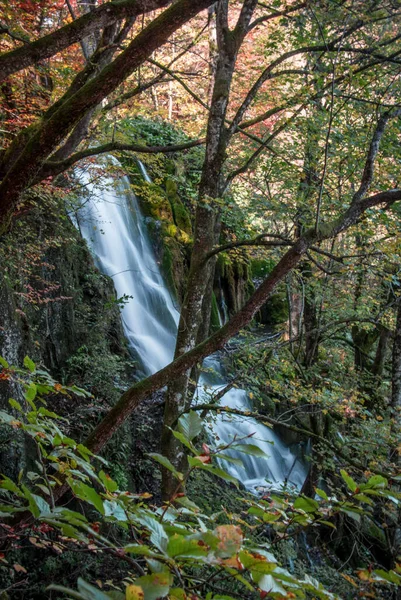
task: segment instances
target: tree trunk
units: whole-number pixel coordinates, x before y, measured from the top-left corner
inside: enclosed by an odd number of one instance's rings
[[[394,336],[392,363],[392,389],[391,404],[394,411],[399,411],[401,408],[401,298],[398,302],[396,325]],[[397,412],[397,420],[399,420],[399,415]]]
[[[216,261],[216,256],[205,261],[206,256],[218,242],[220,234],[220,222],[218,205],[215,201],[222,195],[224,188],[223,171],[229,139],[225,124],[226,115],[233,74],[239,48],[246,34],[246,30],[256,5],[256,0],[244,0],[243,7],[237,25],[241,24],[245,28],[238,30],[230,31],[228,24],[228,0],[221,0],[217,7],[216,24],[216,32],[218,55],[207,130],[205,157],[199,191],[195,222],[195,234],[186,294],[181,311],[175,354],[175,359],[193,349],[199,340],[199,334],[202,318],[206,318],[208,324],[210,320],[212,285]],[[178,469],[182,469],[185,456],[182,446],[171,433],[171,427],[188,404],[188,387],[191,373],[189,369],[170,383],[166,396],[163,433],[162,438],[162,452]],[[177,486],[170,471],[162,469],[162,494],[165,499],[170,499]],[[210,294],[210,298],[205,298],[206,293]]]

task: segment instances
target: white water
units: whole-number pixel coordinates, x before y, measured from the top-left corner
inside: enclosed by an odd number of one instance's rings
[[[80,181],[85,184],[89,196],[76,216],[79,229],[92,251],[99,269],[113,279],[117,297],[130,296],[121,311],[124,329],[131,350],[145,376],[155,372],[170,362],[173,358],[179,314],[164,281],[146,230],[146,226],[137,201],[126,177],[119,177],[117,181],[105,175],[92,182],[88,172],[79,172]],[[250,491],[268,486],[279,487],[287,481],[297,487],[301,487],[306,475],[305,463],[299,460],[271,429],[249,418],[235,418],[220,414],[213,421],[212,428],[220,443],[228,444],[234,439],[253,435],[242,442],[255,444],[265,451],[267,458],[259,458],[230,450],[231,455],[243,461],[244,467],[225,462],[224,469],[239,479]],[[207,401],[209,395],[218,392],[226,383],[218,356],[212,356],[205,360],[203,373],[200,378],[197,392],[198,400]],[[223,396],[220,404],[246,411],[251,408],[250,401],[245,390],[233,388]],[[140,164],[144,178],[149,180],[145,168]]]

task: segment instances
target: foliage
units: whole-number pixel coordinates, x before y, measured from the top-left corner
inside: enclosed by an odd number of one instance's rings
[[[304,598],[310,593],[319,598],[336,598],[309,575],[299,580],[280,566],[273,553],[275,541],[292,537],[305,528],[321,526],[335,528],[336,515],[344,514],[358,521],[369,516],[374,509],[374,498],[382,498],[397,504],[401,497],[382,476],[372,476],[364,483],[357,482],[345,471],[340,472],[347,489],[340,496],[327,494],[324,490],[316,490],[318,500],[300,496],[296,498],[271,493],[268,498],[245,498],[245,519],[233,514],[227,524],[215,526],[217,515],[204,514],[195,503],[179,490],[192,471],[200,469],[227,480],[232,479],[213,463],[216,458],[222,458],[229,447],[241,447],[239,439],[229,446],[197,449],[195,442],[204,425],[195,411],[181,416],[174,434],[189,450],[187,474],[179,473],[165,457],[153,453],[152,458],[171,471],[178,482],[177,494],[164,506],[152,506],[148,492],[136,494],[118,489],[118,485],[107,473],[108,467],[105,461],[63,433],[63,419],[47,409],[45,398],[53,393],[87,395],[80,387],[57,384],[47,372],[39,368],[26,356],[23,368],[11,367],[1,358],[2,378],[14,378],[24,389],[25,409],[16,400],[9,400],[14,414],[0,412],[0,420],[9,427],[21,429],[36,445],[38,458],[35,471],[21,472],[17,482],[5,476],[0,481],[2,519],[14,518],[14,524],[5,526],[6,536],[12,544],[31,529],[30,543],[40,547],[53,547],[63,552],[73,549],[95,552],[100,556],[109,553],[128,563],[131,572],[126,580],[113,582],[113,592],[105,591],[106,582],[94,584],[79,579],[77,592],[52,583],[50,589],[83,600],[119,598],[154,600],[161,597],[180,598],[202,597],[211,600],[221,597],[212,580],[218,576],[216,583],[226,582],[228,593],[225,598],[235,598],[238,590],[247,597]],[[376,585],[399,585],[401,581],[401,566],[392,570],[359,570],[361,589],[370,589]],[[58,489],[66,484],[74,496],[90,508],[78,511],[56,504]],[[260,535],[267,527],[270,531],[270,541]],[[24,565],[14,565],[15,570],[26,571]],[[26,520],[29,513],[34,520],[34,525]],[[111,526],[115,532],[112,538],[108,535]],[[7,564],[7,553],[2,559]]]

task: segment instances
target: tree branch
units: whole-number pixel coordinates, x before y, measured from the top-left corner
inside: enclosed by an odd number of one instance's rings
[[[210,410],[224,412],[228,414],[236,415],[245,418],[249,418],[278,427],[282,427],[288,430],[306,437],[312,438],[327,447],[353,467],[362,472],[366,472],[366,466],[355,460],[343,451],[342,447],[315,433],[311,430],[306,428],[293,425],[256,412],[250,411],[245,412],[238,409],[212,404],[200,404],[192,407],[181,414],[185,414],[191,410],[198,411],[203,411]],[[370,471],[390,479],[393,476],[378,469],[369,468]]]
[[[89,436],[85,445],[94,452],[98,452],[108,441],[117,429],[149,394],[167,385],[170,381],[190,369],[204,358],[222,348],[224,344],[250,322],[255,314],[266,301],[274,289],[301,260],[310,247],[316,243],[333,237],[358,222],[365,210],[384,203],[388,207],[396,201],[401,199],[401,189],[393,189],[385,192],[381,192],[350,206],[346,212],[333,222],[320,226],[317,232],[312,228],[295,242],[293,246],[287,251],[264,281],[245,304],[220,330],[190,351],[178,357],[171,363],[153,375],[133,386],[125,392],[117,403],[109,412]]]
[[[91,108],[96,106],[109,94],[113,91],[140,65],[178,29],[185,23],[213,2],[213,0],[179,0],[155,19],[136,36],[126,49],[120,54],[94,78],[90,80],[74,94],[70,96],[54,111],[50,111],[37,126],[33,127],[31,136],[28,141],[24,140],[24,150],[18,154],[16,160],[9,169],[0,187],[0,222],[7,224],[12,210],[20,197],[21,193],[31,185],[45,161],[51,153],[73,128],[83,115]],[[21,143],[21,139],[18,135],[6,152],[13,154]],[[20,136],[27,136],[25,129]]]
[[[34,183],[34,184],[50,176],[55,176],[68,169],[82,159],[107,153],[114,151],[127,151],[144,154],[163,153],[167,154],[185,150],[204,144],[205,140],[203,138],[197,140],[186,142],[179,144],[163,146],[146,146],[138,144],[126,144],[118,142],[111,142],[95,147],[86,149],[78,152],[63,161],[50,161],[45,162]]]
[[[73,44],[80,41],[89,35],[119,20],[136,16],[168,5],[172,0],[120,0],[103,4],[97,8],[83,15],[74,21],[47,35],[12,51],[0,55],[0,82],[10,75],[37,63],[58,53]]]
[[[262,23],[264,23],[281,16],[288,16],[292,13],[301,9],[307,7],[307,2],[303,2],[282,11],[275,11],[267,15],[259,17],[252,22],[249,26],[248,31],[250,31]]]
[[[352,200],[353,204],[359,202],[367,192],[373,180],[375,161],[380,147],[380,143],[389,119],[397,117],[401,115],[401,109],[397,109],[388,111],[379,118],[371,141],[362,176],[360,187],[354,195]]]
[[[239,247],[248,246],[261,246],[270,247],[289,246],[293,245],[293,241],[287,240],[281,236],[272,234],[265,233],[259,235],[254,238],[247,240],[242,240],[228,243],[220,246],[214,249],[205,256],[204,260],[206,261],[218,254],[227,250],[234,249]],[[270,241],[263,239],[267,237],[277,238],[277,241]]]

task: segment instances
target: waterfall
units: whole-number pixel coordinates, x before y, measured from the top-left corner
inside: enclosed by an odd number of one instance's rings
[[[156,260],[136,197],[131,191],[127,177],[120,177],[117,181],[106,175],[92,183],[90,173],[83,171],[79,173],[80,181],[85,184],[89,197],[77,214],[77,219],[81,234],[86,240],[93,254],[99,270],[112,278],[118,298],[122,298],[124,303],[121,313],[124,330],[130,349],[137,360],[140,371],[146,376],[156,372],[172,360],[175,346],[175,339],[179,316]]]
[[[93,181],[87,171],[80,170],[77,174],[89,193],[76,215],[76,221],[82,235],[89,245],[99,270],[112,277],[118,298],[124,299],[121,313],[124,330],[131,351],[138,362],[143,376],[152,374],[169,363],[173,358],[179,314],[160,271],[137,199],[130,187],[128,178],[119,175],[117,180],[105,174]],[[244,417],[239,418],[220,414],[211,423],[213,432],[220,442],[227,444],[235,438],[241,438],[252,435],[242,442],[256,444],[266,453],[266,458],[247,455],[230,450],[229,454],[243,461],[243,467],[224,461],[225,470],[236,477],[250,490],[271,486],[276,488],[287,482],[299,488],[307,475],[304,461],[290,450],[271,429],[253,419]],[[198,401],[207,401],[212,393],[217,392],[227,384],[218,354],[205,359],[196,395]],[[252,408],[246,390],[232,388],[222,397],[221,404],[246,411]],[[144,178],[149,181],[145,168],[139,163]]]

